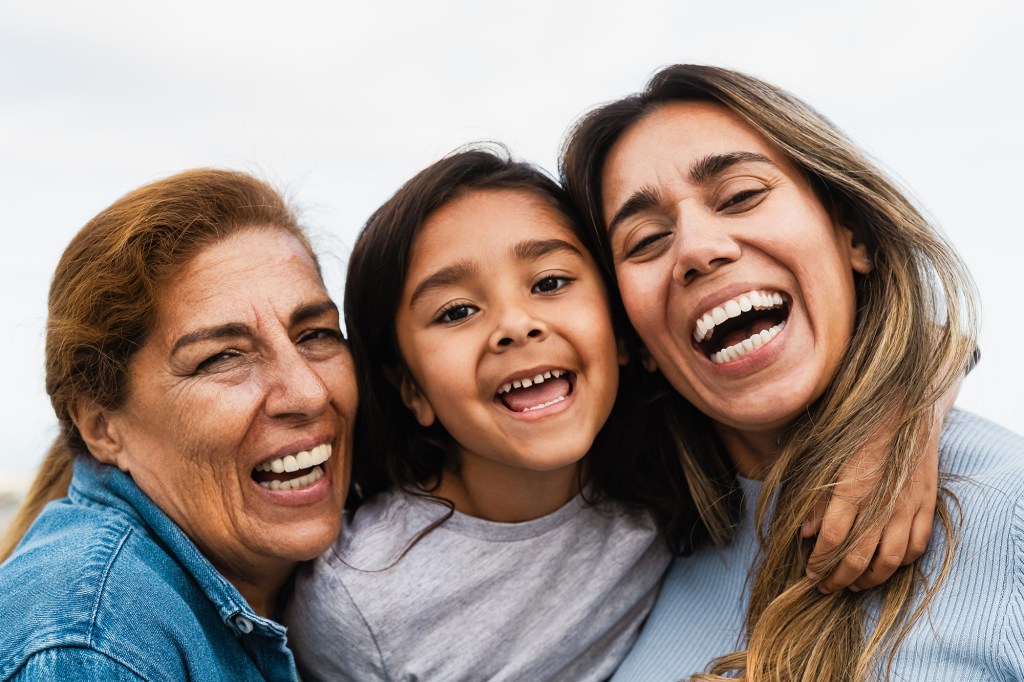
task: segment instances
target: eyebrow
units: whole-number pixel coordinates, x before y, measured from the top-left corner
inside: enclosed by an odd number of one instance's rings
[[[733,166],[743,163],[761,163],[777,166],[770,158],[762,154],[751,152],[733,152],[724,154],[711,154],[695,161],[690,167],[687,174],[691,183],[697,185],[704,184]],[[609,222],[607,230],[610,237],[621,223],[630,217],[658,205],[661,199],[660,195],[653,187],[642,187],[628,197]]]
[[[175,354],[184,347],[205,341],[250,336],[255,336],[255,332],[252,327],[244,323],[233,322],[199,329],[185,334],[177,339],[172,348],[171,355]],[[301,305],[292,312],[289,324],[293,326],[307,320],[331,313],[337,313],[338,309],[334,302],[329,299],[322,301]]]
[[[416,301],[430,291],[447,287],[477,272],[476,266],[468,262],[461,261],[445,267],[422,280],[415,288],[410,298],[410,308],[414,305]]]
[[[410,298],[409,307],[413,306],[417,300],[432,290],[444,288],[479,272],[479,268],[473,263],[462,261],[443,268],[421,281],[414,290]],[[582,257],[583,255],[579,248],[562,239],[549,239],[547,240],[525,240],[514,244],[511,250],[516,259],[523,261],[535,260],[554,252],[565,251]]]
[[[569,252],[582,257],[582,252],[576,247],[570,243],[561,239],[550,239],[546,240],[528,240],[520,242],[514,245],[512,249],[514,255],[520,260],[535,260],[551,253],[562,251]]]

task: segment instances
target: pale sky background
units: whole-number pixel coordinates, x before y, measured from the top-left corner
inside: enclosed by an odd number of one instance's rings
[[[1024,0],[980,0],[953,4],[894,0],[836,4],[820,2],[671,2],[667,0],[365,3],[177,0],[173,3],[103,0],[75,2],[0,1],[0,302],[0,371],[5,389],[0,394],[0,487],[25,478],[36,466],[57,429],[43,386],[42,342],[48,281],[65,244],[87,220],[130,188],[186,168],[207,165],[251,170],[286,190],[316,238],[333,292],[340,299],[347,252],[366,216],[412,174],[461,143],[482,139],[505,141],[515,153],[554,171],[557,149],[569,123],[592,105],[636,91],[658,67],[679,62],[710,63],[744,70],[788,88],[826,114],[896,175],[941,226],[972,268],[983,300],[982,362],[963,387],[958,403],[1024,434],[1024,375],[1017,346],[1024,334],[1019,306],[1024,237],[1024,120]]]

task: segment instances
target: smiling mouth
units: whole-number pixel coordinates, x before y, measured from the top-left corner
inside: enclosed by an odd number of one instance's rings
[[[790,311],[789,299],[779,291],[753,290],[716,306],[699,317],[692,334],[696,346],[713,364],[722,364],[743,358],[770,342],[785,327]]]
[[[321,479],[325,474],[321,465],[330,458],[332,450],[331,443],[324,443],[306,451],[302,451],[262,463],[253,469],[251,476],[260,486],[270,490],[288,490],[306,487]]]
[[[535,375],[523,377],[504,384],[494,398],[510,411],[524,413],[544,408],[563,401],[572,394],[575,383],[575,374],[567,370],[555,369]]]

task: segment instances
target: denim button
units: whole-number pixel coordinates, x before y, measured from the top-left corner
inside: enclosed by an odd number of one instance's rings
[[[247,617],[240,615],[235,617],[234,623],[238,630],[243,634],[248,634],[252,632],[254,628],[253,623]]]

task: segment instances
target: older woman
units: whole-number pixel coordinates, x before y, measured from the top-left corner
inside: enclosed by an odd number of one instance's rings
[[[323,286],[317,260],[290,210],[271,188],[250,176],[228,171],[196,170],[171,177],[130,192],[88,223],[72,241],[59,263],[51,286],[46,347],[47,387],[62,430],[6,543],[0,575],[0,617],[5,625],[0,647],[0,679],[295,679],[295,665],[275,613],[295,565],[324,551],[337,535],[348,481],[348,461],[356,399],[351,361],[339,327],[338,311]]]
[[[754,680],[830,680],[893,677],[910,680],[1024,679],[1024,439],[972,415],[955,412],[945,425],[940,466],[946,475],[932,547],[919,567],[905,567],[876,592],[819,594],[805,574],[807,548],[795,531],[821,491],[834,485],[844,463],[884,417],[900,423],[882,471],[880,488],[848,541],[826,559],[832,566],[900,502],[894,493],[912,473],[919,418],[969,362],[976,327],[973,288],[960,260],[889,180],[828,122],[793,96],[749,76],[711,67],[675,66],[658,73],[643,92],[591,111],[569,136],[562,165],[566,183],[595,228],[594,235],[617,278],[626,311],[644,346],[646,365],[672,387],[653,407],[666,419],[693,427],[676,430],[695,499],[707,518],[733,515],[737,525],[731,541],[719,550],[705,546],[673,567],[640,641],[617,675],[617,680],[676,679],[702,671],[714,656],[710,678],[733,673]],[[694,441],[704,426],[715,435],[709,443]],[[747,505],[727,507],[739,495]]]

